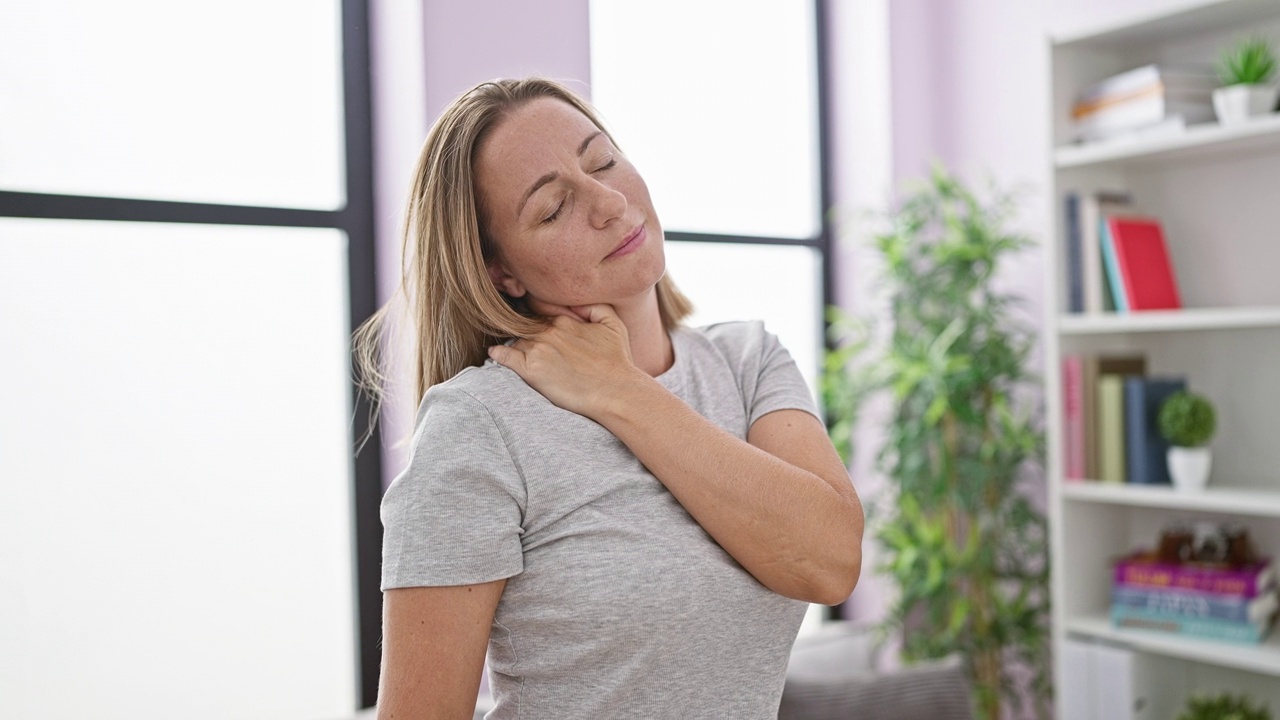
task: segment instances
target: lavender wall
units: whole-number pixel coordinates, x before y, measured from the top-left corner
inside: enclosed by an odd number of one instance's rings
[[[588,0],[467,0],[424,0],[426,84],[426,106],[430,117],[435,118],[452,98],[478,82],[495,78],[538,74],[568,82],[578,92],[587,93],[590,74]]]

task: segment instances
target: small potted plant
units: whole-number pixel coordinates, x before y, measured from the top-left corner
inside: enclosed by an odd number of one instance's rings
[[[1170,444],[1167,456],[1168,467],[1174,486],[1181,490],[1200,490],[1205,487],[1210,473],[1212,456],[1208,444],[1216,429],[1216,415],[1212,403],[1204,396],[1185,390],[1173,394],[1161,405],[1157,419],[1160,433]]]
[[[1239,41],[1224,51],[1217,68],[1219,79],[1223,86],[1213,91],[1213,102],[1216,114],[1220,122],[1225,125],[1243,122],[1252,117],[1271,113],[1276,106],[1278,87],[1269,84],[1275,76],[1277,69],[1277,61],[1269,43],[1263,38],[1255,37]]]
[[[1177,716],[1177,720],[1272,720],[1272,714],[1266,704],[1255,705],[1247,696],[1222,693],[1214,696],[1195,696],[1191,697],[1182,713]]]

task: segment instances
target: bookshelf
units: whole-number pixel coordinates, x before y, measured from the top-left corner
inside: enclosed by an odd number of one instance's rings
[[[1070,144],[1070,107],[1078,90],[1111,75],[1150,63],[1214,59],[1220,47],[1241,35],[1260,33],[1280,42],[1280,3],[1275,0],[1201,0],[1126,21],[1058,33],[1048,37],[1051,102],[1047,157],[1055,206],[1046,249],[1045,367],[1054,642],[1058,649],[1069,639],[1132,649],[1144,675],[1175,696],[1161,700],[1177,708],[1191,692],[1237,690],[1280,707],[1280,627],[1259,646],[1240,645],[1116,628],[1108,621],[1112,559],[1133,549],[1155,545],[1162,527],[1172,520],[1241,522],[1264,554],[1280,558],[1280,388],[1280,194],[1280,113],[1236,128],[1210,124],[1191,126],[1181,133],[1119,139],[1087,145]],[[1218,406],[1219,430],[1212,443],[1215,465],[1209,488],[1200,493],[1182,493],[1169,488],[1065,480],[1062,358],[1068,354],[1144,354],[1150,375],[1180,375]],[[1161,219],[1185,310],[1131,313],[1067,314],[1064,197],[1069,191],[1119,190],[1131,193],[1138,211]],[[1072,717],[1063,698],[1081,690],[1062,661],[1054,664],[1058,718]]]

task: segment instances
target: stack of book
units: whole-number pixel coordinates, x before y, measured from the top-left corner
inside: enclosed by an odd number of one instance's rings
[[[1073,134],[1078,142],[1093,142],[1130,134],[1160,132],[1180,132],[1188,125],[1212,121],[1215,117],[1212,102],[1212,91],[1220,84],[1210,66],[1191,65],[1179,67],[1151,64],[1111,76],[1085,89],[1078,97],[1072,108]]]
[[[1104,190],[1085,192],[1076,190],[1067,193],[1064,206],[1065,230],[1066,306],[1069,313],[1127,312],[1180,309],[1182,305],[1174,268],[1162,225],[1158,219],[1135,213],[1130,196],[1126,193]]]
[[[1259,643],[1267,636],[1275,617],[1278,603],[1273,563],[1267,558],[1236,567],[1217,563],[1161,563],[1153,553],[1136,553],[1115,563],[1111,615],[1112,622],[1116,627],[1161,631],[1185,636],[1249,644]]]
[[[1143,355],[1105,355],[1080,353],[1064,355],[1062,363],[1064,397],[1064,475],[1065,479],[1153,485],[1171,485],[1166,456],[1169,445],[1160,433],[1157,420],[1161,405],[1173,393],[1187,388],[1186,377],[1173,375],[1152,376],[1146,375],[1146,361]]]

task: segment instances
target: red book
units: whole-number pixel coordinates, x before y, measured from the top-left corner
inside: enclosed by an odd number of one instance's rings
[[[1153,589],[1181,590],[1249,598],[1256,597],[1267,590],[1275,579],[1271,559],[1263,559],[1253,564],[1238,568],[1221,565],[1202,563],[1167,564],[1159,562],[1154,553],[1140,552],[1123,558],[1114,563],[1114,584]]]
[[[1181,304],[1176,281],[1161,226],[1157,220],[1143,217],[1108,216],[1107,223],[1118,272],[1127,299],[1128,311],[1145,310],[1180,309]]]

